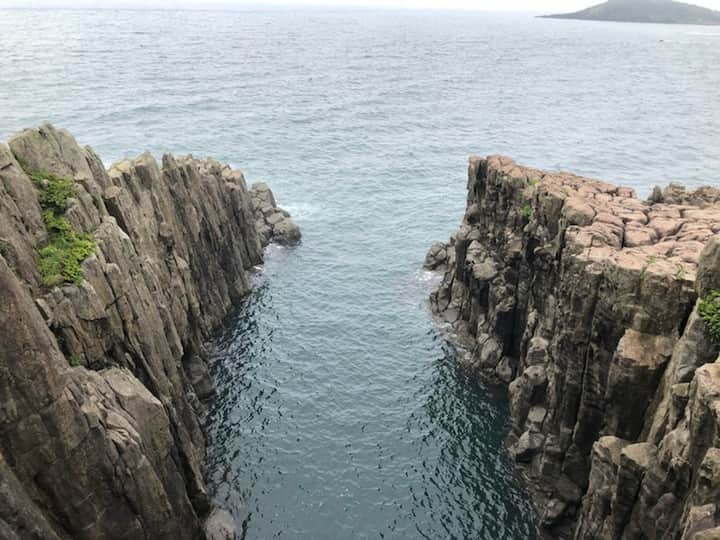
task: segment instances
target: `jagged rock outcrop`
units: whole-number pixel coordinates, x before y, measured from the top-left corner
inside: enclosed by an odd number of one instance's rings
[[[202,471],[206,440],[201,425],[204,399],[213,394],[203,354],[203,343],[242,296],[251,291],[250,270],[262,261],[262,244],[255,228],[255,211],[242,174],[215,161],[165,155],[160,165],[148,154],[113,165],[108,172],[91,148],[81,148],[68,132],[48,126],[22,132],[0,148],[0,500],[0,538],[142,539],[147,538],[192,539],[205,537],[201,522],[211,508]],[[75,181],[65,216],[75,230],[92,234],[98,248],[82,264],[82,281],[49,288],[43,284],[37,265],[37,250],[48,238],[37,187],[25,171],[40,171]],[[69,358],[81,367],[69,367]]]
[[[266,183],[256,183],[251,186],[250,193],[255,214],[257,232],[263,246],[267,245],[271,239],[280,244],[287,245],[297,244],[301,239],[301,233],[299,227],[291,220],[288,212],[278,207],[272,192]]]
[[[678,186],[656,191],[649,202],[638,201],[631,189],[563,173],[551,173],[519,166],[507,157],[470,159],[467,208],[460,230],[444,246],[433,245],[426,264],[430,267],[448,266],[441,285],[431,298],[434,311],[451,324],[450,339],[463,346],[459,361],[482,378],[508,384],[512,429],[508,439],[510,451],[524,471],[534,495],[541,531],[549,538],[604,539],[717,538],[720,524],[720,369],[718,350],[698,312],[699,301],[720,285],[720,191],[709,187],[689,193]]]
[[[428,270],[447,270],[448,252],[445,245],[441,242],[434,242],[426,256],[424,264],[424,268]]]

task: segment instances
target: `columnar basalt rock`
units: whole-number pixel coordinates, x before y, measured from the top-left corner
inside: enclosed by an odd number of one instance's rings
[[[205,399],[213,394],[202,345],[241,297],[251,291],[250,269],[262,262],[262,244],[255,228],[255,210],[242,173],[215,161],[165,155],[160,164],[149,154],[113,165],[108,172],[91,148],[81,148],[68,132],[48,126],[24,131],[0,148],[0,416],[0,535],[4,538],[144,538],[191,539],[204,537],[202,521],[211,508],[202,472],[206,441],[201,425]],[[43,285],[36,263],[36,251],[48,238],[36,187],[27,172],[41,172],[73,180],[76,195],[69,200],[65,216],[74,230],[92,234],[98,247],[82,264],[83,281],[49,288]],[[68,359],[82,366],[71,368]]]
[[[717,498],[720,481],[717,466],[720,387],[719,351],[698,311],[699,300],[720,285],[720,190],[706,187],[690,193],[676,185],[654,192],[649,202],[638,201],[633,190],[565,173],[551,173],[516,165],[510,158],[496,157],[470,159],[467,208],[461,227],[446,244],[433,246],[427,260],[428,267],[447,267],[442,284],[430,299],[435,312],[451,324],[450,339],[463,346],[459,356],[464,365],[483,379],[508,384],[512,427],[508,440],[510,452],[521,465],[535,496],[541,532],[553,538],[711,538],[720,524]]]

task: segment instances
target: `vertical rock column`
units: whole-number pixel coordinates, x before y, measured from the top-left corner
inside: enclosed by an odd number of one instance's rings
[[[683,413],[669,406],[682,403],[693,389],[671,386],[690,382],[693,368],[717,357],[697,316],[695,280],[707,272],[697,265],[704,247],[720,233],[720,191],[707,187],[691,193],[673,185],[648,202],[639,201],[630,189],[565,173],[552,173],[519,166],[507,157],[470,159],[467,209],[460,228],[445,245],[434,245],[428,257],[428,266],[447,267],[442,283],[431,299],[435,312],[452,324],[451,339],[465,346],[461,362],[484,379],[508,385],[513,432],[509,435],[510,449],[530,480],[543,530],[551,537],[572,538],[584,493],[599,505],[587,515],[612,514],[611,523],[587,526],[588,537],[616,538],[633,527],[633,497],[660,454],[655,447],[664,429],[648,420],[659,409],[676,419]],[[673,360],[688,330],[705,336],[706,349],[677,361]],[[624,479],[613,511],[606,508],[614,496],[602,490],[588,492],[592,477],[602,483],[621,474]],[[682,365],[683,379],[667,381],[669,366]],[[691,353],[702,347],[685,339],[685,350]],[[590,475],[593,456],[599,461],[598,474]]]
[[[0,264],[1,278],[0,370],[5,374],[0,382],[0,468],[13,472],[0,486],[0,493],[9,495],[0,502],[0,526],[18,536],[74,538],[202,538],[201,520],[211,508],[202,472],[206,444],[201,422],[205,409],[201,400],[212,396],[202,344],[251,286],[249,270],[262,262],[262,246],[255,227],[255,210],[242,173],[210,159],[163,157],[161,164],[148,154],[116,164],[107,173],[93,149],[80,147],[69,133],[47,125],[20,133],[0,149]],[[39,199],[39,186],[30,179],[30,172],[72,181],[63,216],[75,232],[91,235],[97,247],[82,263],[80,281],[48,287],[38,271],[36,254],[49,237]]]

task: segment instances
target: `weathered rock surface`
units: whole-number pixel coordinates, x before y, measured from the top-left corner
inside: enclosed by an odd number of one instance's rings
[[[142,539],[147,538],[192,539],[206,536],[201,523],[211,508],[202,472],[206,441],[201,425],[205,399],[213,394],[202,345],[240,298],[251,290],[249,271],[262,261],[262,244],[255,227],[255,210],[242,173],[215,161],[165,155],[159,165],[149,154],[115,164],[107,173],[92,148],[81,148],[68,132],[48,126],[24,131],[0,149],[0,468],[0,538]],[[66,216],[76,230],[94,234],[98,250],[82,263],[84,281],[47,289],[42,286],[35,259],[36,250],[47,237],[36,187],[23,169],[74,179],[77,196],[69,201]],[[78,359],[83,366],[71,368],[67,359]]]
[[[443,270],[447,269],[448,255],[445,244],[436,241],[431,247],[425,259],[424,268],[428,270]]]
[[[428,268],[447,266],[441,286],[430,299],[436,313],[453,324],[452,334],[468,348],[462,363],[483,379],[508,383],[512,426],[508,442],[534,493],[541,530],[549,538],[606,539],[713,538],[720,525],[720,366],[717,349],[698,313],[699,299],[720,284],[720,190],[706,187],[690,193],[676,185],[655,193],[649,202],[638,201],[632,190],[564,173],[553,173],[517,166],[510,158],[496,157],[470,159],[467,210],[461,226],[446,245],[433,245],[427,259]]]
[[[280,244],[287,245],[297,244],[302,239],[299,227],[293,223],[288,212],[278,207],[272,192],[266,183],[256,183],[251,186],[250,194],[252,201],[256,223],[256,229],[263,247],[273,240]]]

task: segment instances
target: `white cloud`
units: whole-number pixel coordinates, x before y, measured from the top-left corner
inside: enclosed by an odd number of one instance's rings
[[[196,0],[0,0],[0,7],[64,7],[87,8],[164,8],[210,8],[214,9],[259,7],[266,6],[322,6],[343,7],[360,6],[376,8],[423,8],[472,9],[476,10],[548,12],[553,11],[574,11],[600,2],[602,0],[548,0],[541,2],[530,0],[356,0],[212,0],[208,1]],[[720,10],[720,0],[696,0],[696,4]]]

